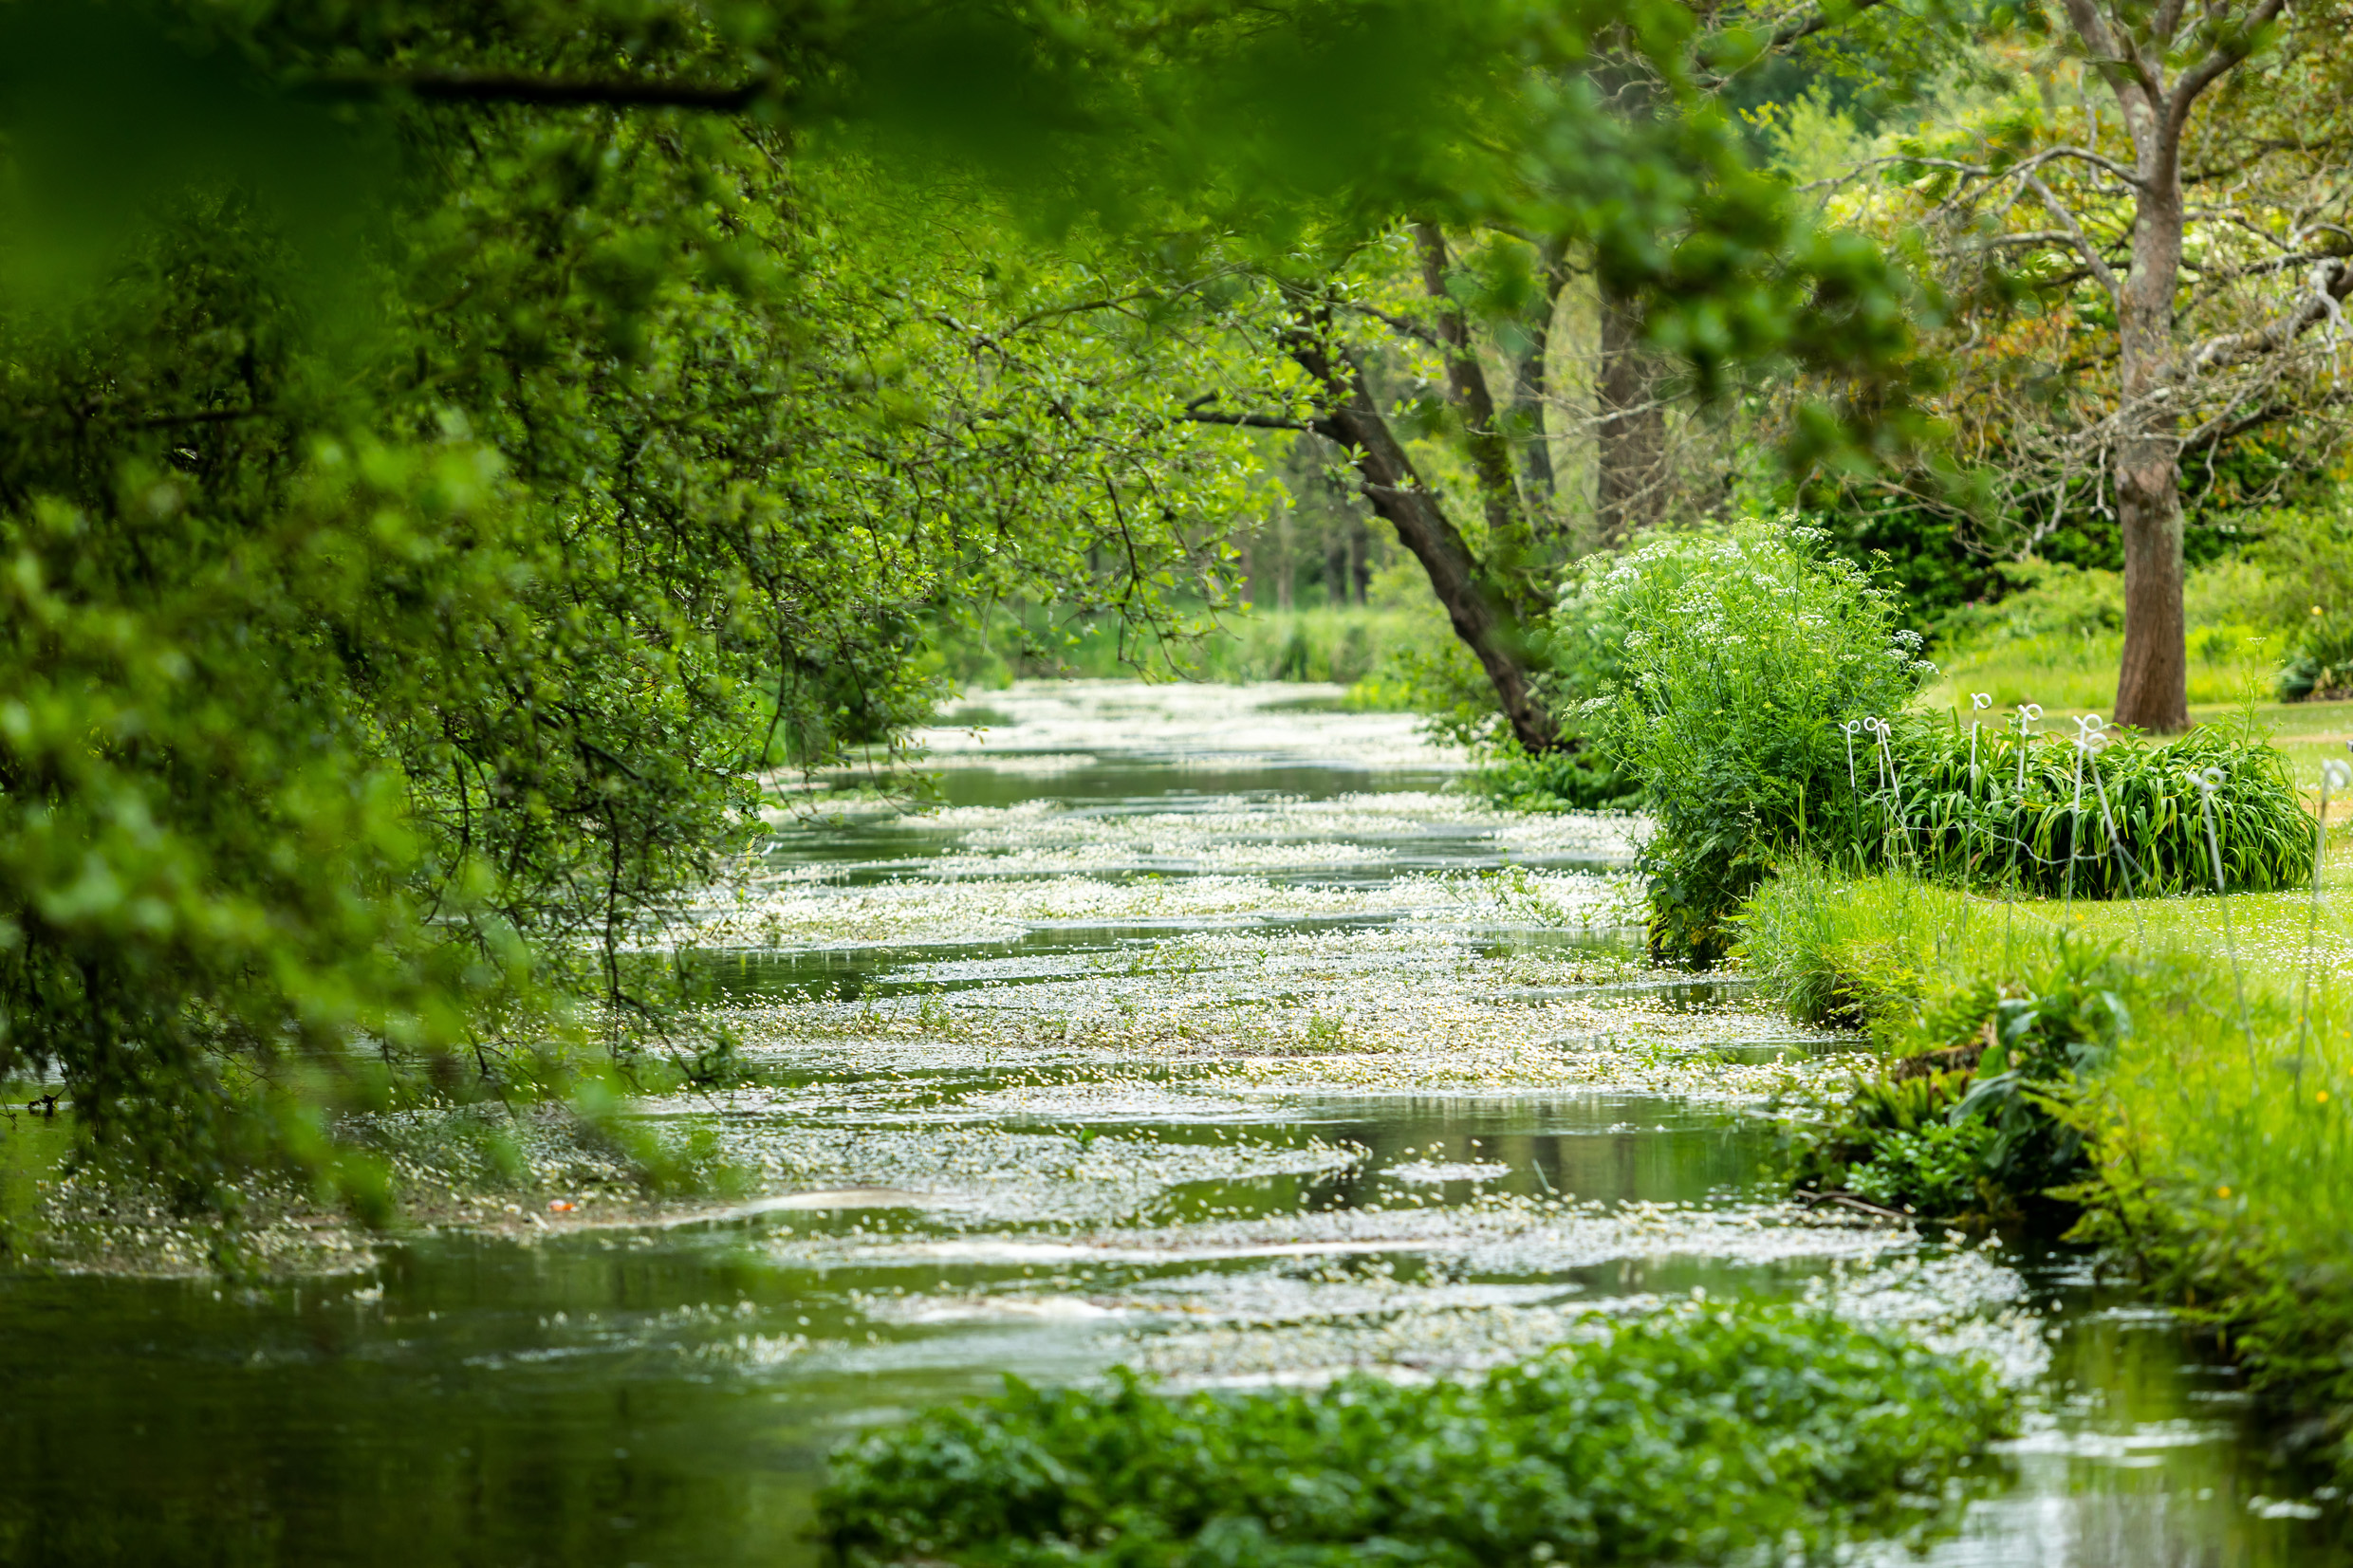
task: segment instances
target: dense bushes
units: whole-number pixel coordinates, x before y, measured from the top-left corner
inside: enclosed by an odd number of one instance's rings
[[[854,1564],[921,1559],[970,1564],[1270,1565],[1598,1563],[1664,1559],[1694,1562],[1805,1545],[1818,1552],[1844,1535],[1921,1522],[1974,1448],[2004,1429],[2007,1402],[1984,1367],[1793,1308],[1746,1305],[1632,1322],[1595,1343],[1563,1347],[1474,1382],[1400,1385],[1360,1374],[1320,1392],[1163,1397],[1126,1374],[1103,1392],[1038,1392],[1013,1381],[1002,1397],[932,1413],[844,1451],[821,1503],[821,1526],[836,1554]]]
[[[2333,617],[2318,608],[2300,634],[2294,651],[2282,668],[2277,684],[2279,695],[2288,701],[2341,699],[2353,695],[2353,619],[2341,613]]]
[[[1564,619],[1623,630],[1623,673],[1586,707],[1606,759],[1641,784],[1642,802],[1657,821],[1640,863],[1650,879],[1650,940],[1655,955],[1707,965],[1723,954],[1731,911],[1782,862],[1807,854],[1856,871],[1897,864],[1935,876],[2086,896],[2184,890],[2213,881],[2198,774],[2215,777],[2214,838],[2233,889],[2287,886],[2309,868],[2314,834],[2278,754],[2253,737],[2201,730],[2165,744],[1980,731],[1903,712],[1933,667],[1918,657],[1918,637],[1895,626],[1893,600],[1849,563],[1822,553],[1816,530],[1751,521],[1720,537],[1680,536],[1647,544],[1584,580],[1564,600]]]
[[[1804,836],[1806,824],[1843,810],[1856,820],[1840,836],[1855,837],[1862,820],[1856,793],[1831,787],[1847,780],[1845,719],[1899,712],[1933,668],[1918,657],[1919,637],[1895,627],[1893,600],[1852,564],[1820,551],[1820,532],[1778,523],[1747,522],[1723,535],[1656,538],[1572,585],[1562,605],[1563,619],[1589,627],[1622,628],[1624,673],[1586,705],[1605,755],[1639,780],[1658,827],[1641,851],[1641,868],[1650,879],[1651,942],[1655,953],[1710,963],[1724,950],[1726,915]]]

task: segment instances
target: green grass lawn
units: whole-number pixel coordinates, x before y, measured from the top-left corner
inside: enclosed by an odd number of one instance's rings
[[[1924,698],[1931,708],[1959,707],[1966,713],[1971,692],[1991,693],[1999,712],[2022,703],[2038,703],[2053,717],[2065,712],[2107,712],[2112,709],[2122,644],[2121,632],[2105,631],[2007,638],[1946,652],[1936,657],[1941,673]],[[2188,695],[2194,709],[2230,707],[2253,698],[2269,703],[2286,644],[2280,639],[2241,625],[2195,628],[2189,635]]]

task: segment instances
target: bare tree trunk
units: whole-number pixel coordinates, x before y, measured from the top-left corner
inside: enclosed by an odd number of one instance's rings
[[[1349,562],[1347,524],[1343,521],[1331,526],[1325,539],[1325,581],[1327,605],[1336,608],[1344,606],[1348,601]]]
[[[1658,397],[1657,364],[1642,343],[1642,313],[1639,304],[1603,295],[1600,303],[1600,363],[1596,390],[1600,416],[1597,428],[1597,532],[1601,544],[1615,547],[1640,529],[1658,524],[1664,516],[1665,420]]]
[[[1564,245],[1550,240],[1539,249],[1539,273],[1545,284],[1527,343],[1515,366],[1511,434],[1519,444],[1532,526],[1540,536],[1549,537],[1559,532],[1558,480],[1553,464],[1546,409],[1549,388],[1548,362],[1552,323],[1568,278]]]
[[[2122,401],[2134,427],[2118,447],[2116,493],[2122,545],[2126,616],[2113,721],[2162,734],[2187,729],[2183,537],[2178,449],[2173,418],[2158,392],[2170,366],[2170,309],[2181,231],[2177,187],[2170,257],[2158,231],[2155,244],[2137,243],[2122,327]],[[2143,232],[2157,229],[2143,217]]]
[[[1353,602],[1359,607],[1363,607],[1368,603],[1370,574],[1370,531],[1361,517],[1351,516],[1348,526],[1349,580]]]
[[[2187,729],[2183,540],[2177,429],[2166,391],[2173,375],[2172,311],[2178,280],[2186,216],[2179,178],[2178,138],[2142,101],[2126,112],[2137,143],[2140,178],[2129,275],[2118,286],[2121,405],[2127,426],[2116,456],[2116,491],[2124,560],[2126,617],[2113,720],[2159,733]]]
[[[2093,277],[2107,290],[2119,316],[2121,431],[2116,456],[2117,495],[2124,555],[2125,631],[2114,721],[2163,733],[2188,727],[2178,434],[2172,394],[2181,373],[2174,341],[2173,315],[2181,265],[2186,216],[2181,181],[2181,149],[2195,101],[2205,89],[2243,63],[2282,9],[2283,0],[2258,0],[2243,9],[2214,0],[2193,16],[2181,0],[2166,0],[2156,8],[2101,0],[2063,0],[2070,26],[2121,109],[2136,155],[2130,177],[2136,207],[2128,275],[2119,279],[2080,218],[2030,172],[2024,184],[2060,221]],[[2164,79],[2186,20],[2199,41],[2170,86]]]
[[[1503,596],[1416,470],[1366,389],[1361,366],[1346,359],[1337,365],[1322,336],[1304,326],[1288,335],[1285,345],[1297,362],[1325,388],[1325,414],[1313,422],[1314,431],[1348,450],[1369,503],[1396,530],[1400,543],[1419,562],[1457,636],[1480,662],[1516,740],[1529,752],[1549,751],[1560,743],[1559,730],[1521,659],[1517,636]]]

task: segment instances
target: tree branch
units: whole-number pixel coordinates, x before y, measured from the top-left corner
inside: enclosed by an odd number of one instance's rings
[[[2251,35],[2278,17],[2284,0],[2259,0],[2231,46],[2217,42],[2207,55],[2179,77],[2167,107],[2166,129],[2169,138],[2177,140],[2196,99],[2204,89],[2248,57],[2251,51],[2247,43]]]
[[[2121,306],[2121,286],[2117,276],[2085,234],[2076,217],[2035,175],[2029,174],[2024,177],[2024,186],[2031,190],[2059,221],[2093,276]]]
[[[2316,270],[2318,286],[2290,312],[2268,325],[2253,331],[2227,334],[2199,346],[2186,360],[2185,376],[2192,377],[2283,349],[2307,330],[2325,321],[2344,319],[2342,304],[2353,291],[2353,264],[2333,259]]]
[[[1765,47],[1765,52],[1786,47],[1814,34],[1849,20],[1863,11],[1881,4],[1884,0],[1857,0],[1843,16],[1834,18],[1819,10],[1811,16],[1786,24],[1769,37]]]
[[[322,74],[309,79],[313,85],[348,92],[403,92],[424,101],[458,102],[502,102],[547,106],[678,107],[726,114],[741,114],[765,98],[780,97],[778,81],[770,75],[733,84],[620,78],[564,78],[514,73],[431,69],[408,72],[342,72]]]
[[[1180,416],[1189,421],[1205,424],[1320,434],[1320,426],[1281,416],[1243,414],[1228,414],[1187,408]]]

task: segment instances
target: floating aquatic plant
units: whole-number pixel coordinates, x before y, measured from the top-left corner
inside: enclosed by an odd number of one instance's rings
[[[1319,1391],[1164,1396],[1130,1374],[1099,1390],[1037,1391],[1011,1379],[1002,1396],[933,1412],[845,1449],[820,1502],[819,1527],[839,1559],[857,1565],[920,1559],[975,1565],[1397,1564],[1462,1565],[1718,1560],[1761,1551],[1826,1550],[1839,1540],[1950,1518],[1950,1489],[1977,1448],[2008,1428],[2010,1404],[1989,1367],[1798,1307],[1746,1305],[1669,1313],[1467,1381],[1406,1384],[1351,1375]]]

